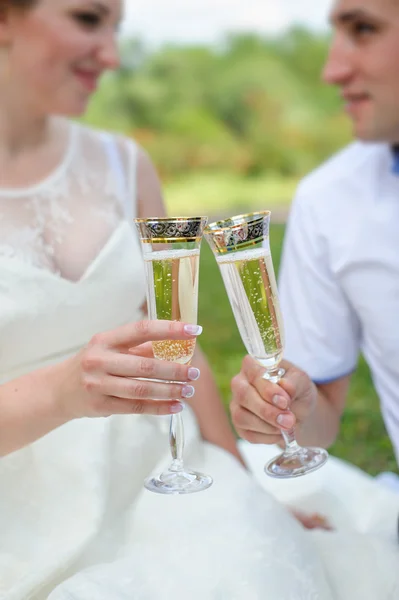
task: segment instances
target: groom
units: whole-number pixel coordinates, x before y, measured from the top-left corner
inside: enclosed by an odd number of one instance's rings
[[[356,369],[359,352],[363,353],[371,370],[386,426],[399,462],[399,0],[337,0],[333,5],[331,18],[334,34],[324,73],[324,81],[339,88],[357,140],[301,182],[293,205],[287,230],[280,275],[280,296],[286,331],[285,377],[279,386],[262,380],[263,369],[250,357],[246,357],[239,375],[232,381],[233,399],[231,405],[232,418],[238,433],[250,442],[271,444],[281,442],[280,429],[288,430],[295,426],[299,443],[307,445],[330,447],[338,434],[352,372]]]

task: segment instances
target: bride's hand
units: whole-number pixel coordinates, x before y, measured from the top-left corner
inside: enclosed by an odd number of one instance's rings
[[[95,335],[85,349],[68,362],[68,367],[65,376],[61,401],[69,419],[84,417],[103,417],[115,414],[147,414],[166,415],[182,411],[182,404],[178,401],[194,396],[195,389],[189,382],[197,380],[200,374],[198,369],[185,365],[153,359],[151,341],[166,340],[194,340],[203,330],[199,326],[167,321],[140,321],[108,332]]]

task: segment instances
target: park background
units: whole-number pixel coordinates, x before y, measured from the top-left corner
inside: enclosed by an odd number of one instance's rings
[[[300,0],[246,1],[204,0],[187,5],[179,0],[128,0],[126,17],[121,36],[122,65],[118,73],[106,77],[85,119],[90,124],[129,135],[146,148],[155,163],[162,180],[169,214],[207,214],[212,218],[265,208],[272,210],[271,242],[274,266],[278,270],[286,219],[298,180],[350,141],[350,125],[343,114],[338,92],[322,84],[321,73],[328,49],[329,32],[326,26],[327,1]],[[331,450],[333,454],[350,461],[372,474],[388,469],[396,470],[396,461],[382,421],[379,405],[366,364],[362,358],[353,379],[339,438]],[[205,243],[202,248],[199,322],[205,327],[201,342],[211,364],[227,407],[230,396],[230,380],[239,370],[245,350],[239,336],[215,261]]]

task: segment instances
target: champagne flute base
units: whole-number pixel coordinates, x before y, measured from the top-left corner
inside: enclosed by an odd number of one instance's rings
[[[284,452],[267,463],[264,468],[265,473],[271,477],[279,479],[288,479],[303,476],[317,470],[323,466],[328,459],[328,454],[326,450],[319,448],[301,448],[294,452]]]
[[[177,472],[169,470],[160,475],[146,479],[144,485],[149,491],[161,494],[176,495],[194,493],[205,490],[213,484],[213,480],[210,476],[193,471],[182,470]]]

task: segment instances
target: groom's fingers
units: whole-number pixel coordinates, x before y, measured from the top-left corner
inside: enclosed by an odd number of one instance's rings
[[[240,407],[231,410],[232,416],[235,424],[237,428],[243,431],[250,431],[260,433],[269,436],[281,436],[280,430],[276,427],[266,422],[244,408]]]
[[[252,414],[260,420],[274,428],[283,429],[288,431],[294,427],[296,422],[295,416],[288,410],[288,401],[275,394],[272,398],[269,404],[248,381],[244,375],[241,373],[233,379],[231,385],[233,396],[230,408],[233,422],[236,427],[242,429],[245,425],[245,421],[248,412]]]
[[[274,404],[276,396],[280,398],[281,408],[287,409],[291,404],[291,396],[289,392],[292,386],[288,385],[281,386],[280,384],[272,383],[264,378],[265,369],[258,364],[252,357],[246,356],[242,363],[241,373],[245,378],[257,391],[264,400],[270,404]]]
[[[240,436],[242,438],[252,443],[274,444],[278,444],[281,442],[282,438],[281,432],[276,428],[266,423],[245,409],[242,409],[237,415],[237,417],[234,422],[237,432]]]

